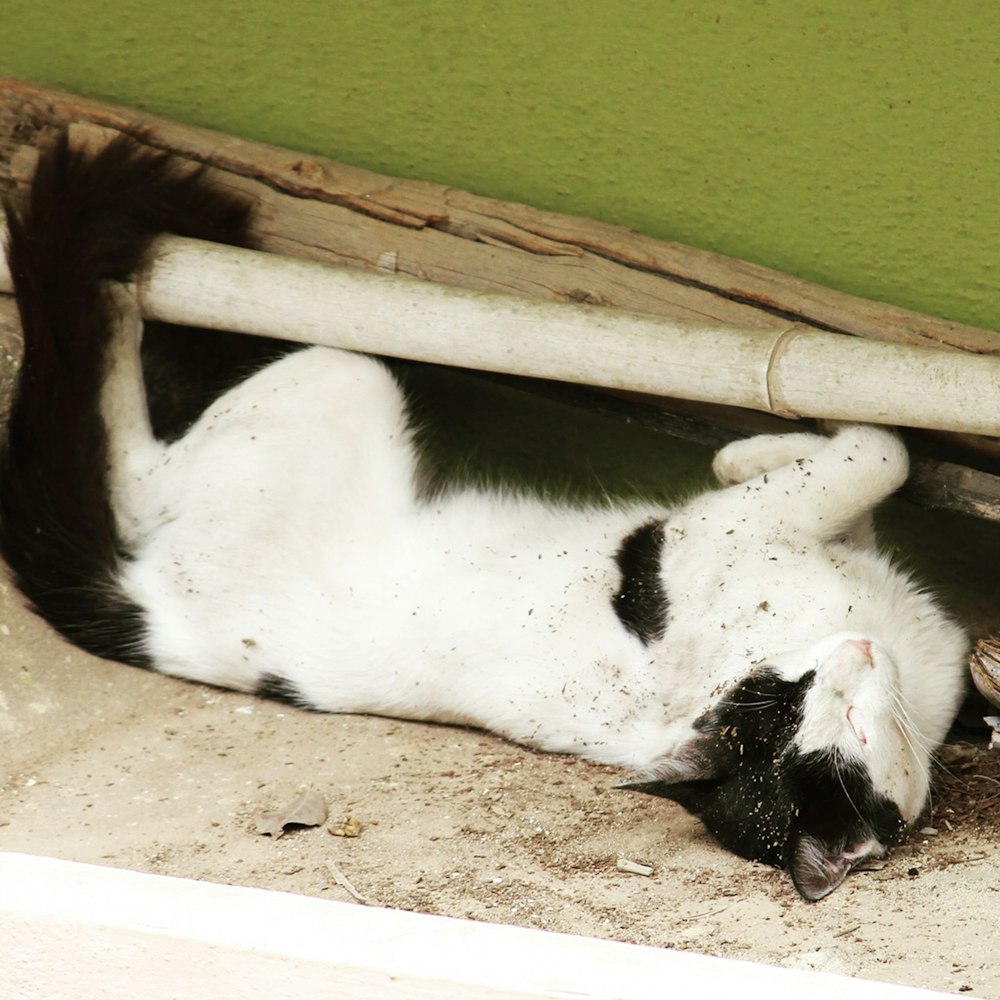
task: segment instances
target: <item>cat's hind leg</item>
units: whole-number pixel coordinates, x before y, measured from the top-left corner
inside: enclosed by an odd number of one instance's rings
[[[168,447],[155,439],[151,426],[140,355],[143,326],[134,286],[108,281],[102,287],[106,297],[111,332],[108,357],[101,397],[101,412],[107,433],[108,487],[117,529],[122,541],[130,549],[137,545],[145,535],[149,521],[149,505],[156,488],[155,481]]]

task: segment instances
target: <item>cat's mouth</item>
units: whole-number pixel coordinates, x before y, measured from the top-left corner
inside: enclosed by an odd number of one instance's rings
[[[874,858],[884,857],[887,853],[888,849],[874,837],[870,837],[864,840],[859,841],[844,851],[845,859],[852,861],[857,865]]]

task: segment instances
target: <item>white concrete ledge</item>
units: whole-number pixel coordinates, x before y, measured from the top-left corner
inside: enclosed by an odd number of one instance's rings
[[[909,1000],[941,995],[909,988],[552,933],[352,905],[287,894],[145,874],[18,854],[0,854],[0,996],[7,1000],[292,1000],[416,998],[423,1000],[498,1000],[502,998],[687,998],[800,998],[840,1000]]]

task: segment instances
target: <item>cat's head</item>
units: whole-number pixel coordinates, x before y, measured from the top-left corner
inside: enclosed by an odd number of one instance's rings
[[[884,854],[917,818],[926,800],[929,785],[927,752],[912,737],[900,707],[897,666],[874,638],[854,633],[838,633],[798,653],[785,655],[754,665],[742,680],[726,689],[694,724],[692,734],[679,750],[658,765],[652,780],[625,786],[674,799],[699,818],[723,845],[742,856],[789,869],[797,889],[806,899],[817,900],[833,891],[862,861]]]

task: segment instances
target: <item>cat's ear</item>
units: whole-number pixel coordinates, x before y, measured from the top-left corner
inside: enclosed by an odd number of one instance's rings
[[[841,885],[851,871],[859,862],[858,854],[850,855],[842,849],[833,848],[818,837],[800,831],[793,834],[788,866],[795,887],[804,898],[810,901],[818,901],[831,893]]]
[[[670,757],[661,759],[650,774],[639,780],[623,783],[615,787],[620,789],[640,792],[667,798],[677,802],[691,812],[700,813],[700,805],[723,775],[719,762],[708,750],[714,741],[700,734],[692,738]]]
[[[707,777],[699,780],[670,782],[658,781],[627,783],[614,786],[619,789],[640,792],[669,799],[677,803],[694,816],[703,817],[717,786],[717,780]]]

